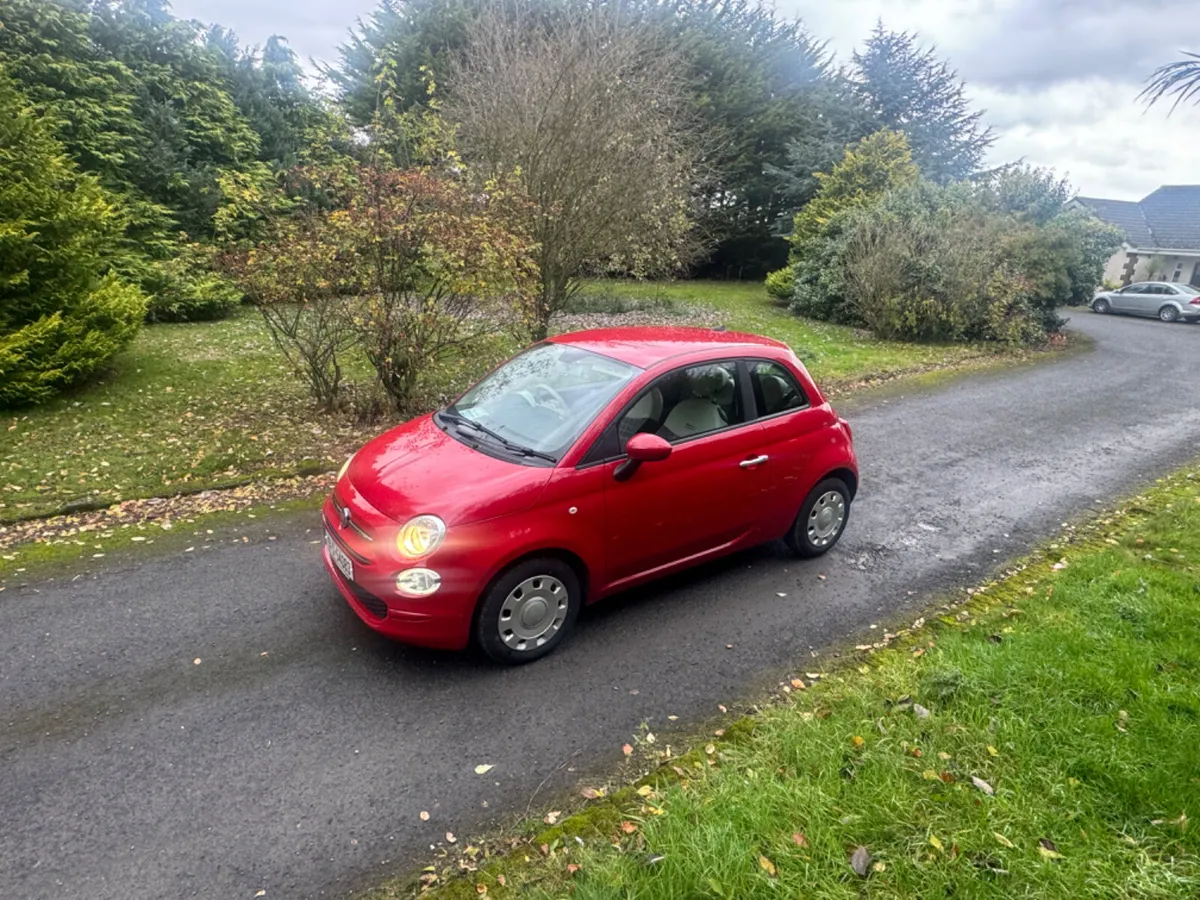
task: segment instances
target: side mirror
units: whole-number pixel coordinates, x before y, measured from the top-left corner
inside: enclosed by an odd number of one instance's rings
[[[663,460],[670,456],[673,446],[660,436],[646,433],[639,433],[630,438],[626,446],[626,453],[629,459],[639,462],[650,462]]]
[[[627,457],[614,471],[614,476],[617,481],[625,481],[632,477],[639,467],[645,462],[652,462],[664,460],[669,457],[673,449],[670,443],[656,435],[641,433],[633,436],[627,443],[625,448]]]

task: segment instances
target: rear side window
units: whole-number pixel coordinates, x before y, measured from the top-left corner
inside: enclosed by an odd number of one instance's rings
[[[808,407],[810,402],[799,383],[787,368],[775,362],[750,360],[748,363],[751,385],[760,417],[770,416],[789,411]]]

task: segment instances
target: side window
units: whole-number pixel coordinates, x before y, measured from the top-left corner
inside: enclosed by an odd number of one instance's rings
[[[622,448],[634,434],[651,433],[673,442],[716,431],[746,421],[736,363],[731,361],[705,364],[675,371],[658,380],[640,396],[619,421],[617,429],[618,445]]]
[[[1137,294],[1142,292],[1146,286],[1144,283],[1137,283],[1136,284],[1132,284],[1124,288],[1117,293],[1126,294]]]
[[[804,408],[810,405],[807,396],[790,371],[776,362],[750,360],[748,364],[750,372],[751,385],[760,416],[770,416],[778,413]]]

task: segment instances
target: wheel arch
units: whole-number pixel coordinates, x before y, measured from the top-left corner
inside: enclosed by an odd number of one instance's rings
[[[846,485],[850,493],[850,500],[854,499],[856,495],[858,487],[858,476],[854,471],[848,468],[838,468],[826,474],[821,480],[828,478],[836,478],[842,480]]]

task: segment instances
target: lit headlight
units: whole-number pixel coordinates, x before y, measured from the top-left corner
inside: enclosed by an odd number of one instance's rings
[[[415,559],[426,556],[438,548],[444,539],[447,528],[441,519],[432,515],[421,515],[410,520],[402,526],[396,538],[397,551],[406,558]]]
[[[442,577],[435,571],[424,568],[414,568],[400,572],[396,578],[396,585],[398,592],[404,595],[414,597],[422,597],[431,595],[439,589]]]
[[[345,462],[340,469],[337,476],[337,480],[340,481],[345,475],[351,462],[355,456],[352,454]]]

